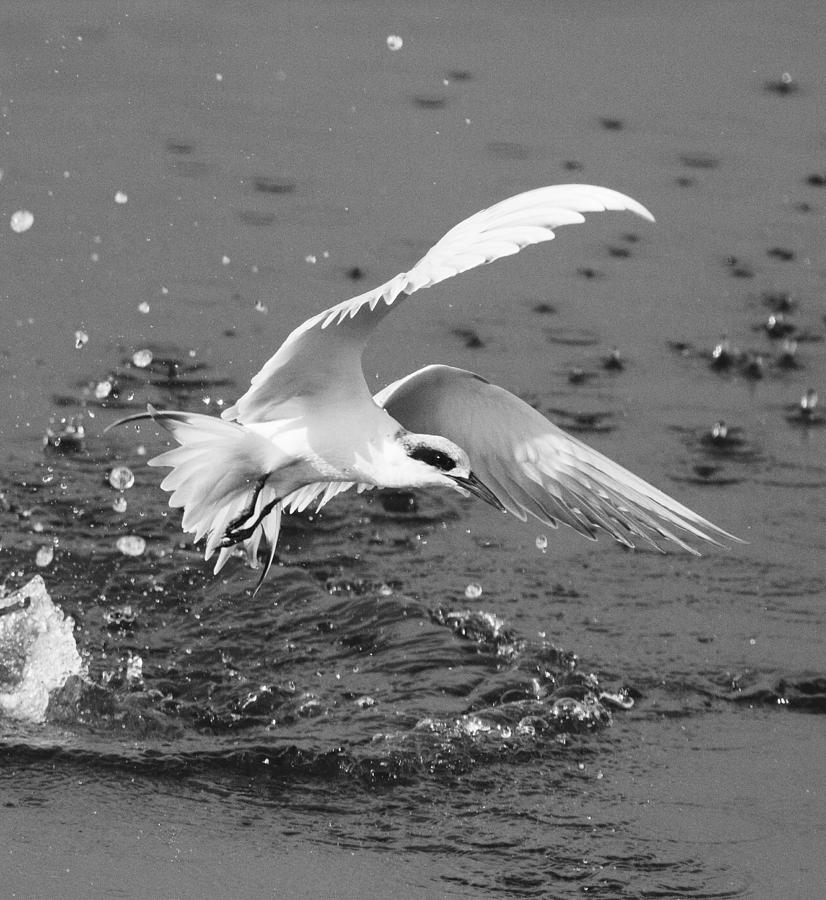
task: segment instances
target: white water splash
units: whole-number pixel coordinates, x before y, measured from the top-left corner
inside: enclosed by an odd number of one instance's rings
[[[0,715],[36,723],[44,721],[51,693],[61,688],[70,676],[83,674],[83,664],[73,636],[74,621],[52,602],[42,578],[36,575],[21,589],[0,599]]]

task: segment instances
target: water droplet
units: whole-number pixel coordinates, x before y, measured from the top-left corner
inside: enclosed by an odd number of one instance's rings
[[[223,255],[221,261],[222,265],[226,266],[230,264],[231,260],[229,256],[225,255]]]
[[[137,308],[140,313],[144,314],[148,314],[150,311],[150,303],[144,301],[139,304]]]
[[[113,510],[118,513],[124,513],[127,508],[127,501],[125,497],[121,494],[116,496],[112,504]]]
[[[117,204],[123,204],[127,203],[128,199],[128,195],[123,191],[117,191],[114,196],[114,199]]]
[[[403,44],[403,40],[400,36],[396,35],[389,35],[386,40],[387,46],[391,51],[396,51],[402,48]]]
[[[119,538],[116,543],[117,549],[124,555],[136,557],[142,555],[146,548],[146,542],[144,538],[136,535],[127,535]]]
[[[39,547],[37,552],[35,561],[37,566],[43,568],[48,566],[52,563],[54,555],[54,546],[50,544]]]
[[[22,233],[28,230],[32,227],[34,220],[33,214],[28,210],[22,209],[13,213],[11,217],[10,224],[13,231],[17,233]]]
[[[152,350],[147,349],[143,349],[135,352],[132,357],[132,364],[139,368],[145,368],[152,362],[153,358]]]
[[[95,399],[102,400],[110,395],[112,388],[112,382],[108,380],[99,382],[95,387],[94,391]]]
[[[117,466],[112,469],[108,476],[108,480],[111,486],[117,490],[123,491],[127,490],[133,486],[135,480],[132,472],[127,466]]]
[[[548,539],[546,535],[543,534],[536,537],[536,548],[544,552],[548,548]]]
[[[801,398],[799,405],[801,412],[805,415],[812,415],[815,411],[819,400],[817,391],[812,388],[808,388]]]
[[[465,599],[474,600],[480,598],[483,592],[481,585],[477,583],[469,583],[465,589]]]
[[[89,335],[84,331],[80,330],[76,330],[74,334],[75,341],[75,345],[76,349],[81,349],[88,343],[89,339]]]

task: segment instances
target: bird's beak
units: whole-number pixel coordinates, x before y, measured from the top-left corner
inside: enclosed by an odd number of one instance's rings
[[[472,472],[467,477],[449,476],[457,485],[460,489],[469,493],[481,499],[487,503],[501,511],[506,511],[504,506],[492,491]]]

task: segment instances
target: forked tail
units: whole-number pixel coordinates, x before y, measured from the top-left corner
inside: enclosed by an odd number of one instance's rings
[[[170,493],[169,506],[183,508],[182,527],[184,531],[193,533],[196,541],[206,537],[205,560],[219,551],[214,571],[219,573],[236,544],[242,544],[252,565],[256,564],[258,547],[263,536],[270,545],[271,552],[256,589],[260,586],[272,563],[281,523],[281,499],[277,493],[276,478],[269,479],[284,462],[284,455],[269,440],[239,424],[204,414],[157,410],[148,405],[148,412],[130,416],[114,424],[151,419],[171,433],[179,445],[151,459],[148,464],[155,467],[172,467],[159,486]]]

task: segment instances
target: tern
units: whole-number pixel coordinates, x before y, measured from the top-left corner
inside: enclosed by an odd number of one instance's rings
[[[252,379],[248,391],[218,416],[149,407],[108,427],[149,418],[168,431],[179,445],[151,459],[148,465],[172,468],[159,486],[170,493],[169,507],[183,508],[182,529],[206,540],[205,559],[218,552],[216,575],[239,544],[254,567],[262,537],[271,549],[255,590],[259,589],[273,562],[283,512],[298,513],[316,501],[319,508],[345,489],[436,487],[473,495],[525,521],[529,515],[554,529],[561,522],[593,540],[600,529],[630,549],[637,538],[662,551],[657,539],[667,540],[698,556],[689,538],[724,546],[720,540],[739,540],[559,428],[518,397],[471,372],[445,365],[428,365],[371,395],[362,370],[362,352],[379,322],[405,298],[457,274],[554,238],[554,228],[585,221],[583,213],[612,210],[631,212],[653,222],[651,212],[630,197],[603,187],[574,184],[542,187],[513,196],[467,218],[447,232],[409,271],[399,274],[378,287],[322,311],[296,328]]]

